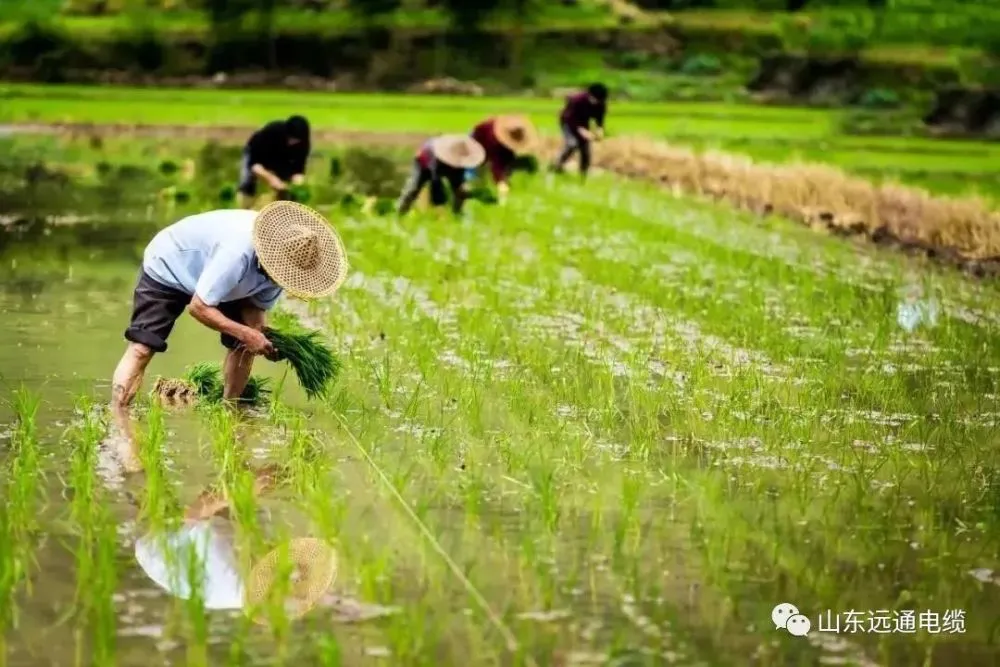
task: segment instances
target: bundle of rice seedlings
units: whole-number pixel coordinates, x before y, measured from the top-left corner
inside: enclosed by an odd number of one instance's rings
[[[282,200],[288,200],[301,203],[307,203],[311,198],[311,191],[307,185],[292,185],[285,191],[278,194],[277,199]]]
[[[487,186],[479,186],[469,191],[467,195],[468,199],[480,201],[485,204],[494,204],[498,202],[498,199],[495,193]]]
[[[325,395],[329,386],[339,373],[341,368],[341,362],[333,355],[332,351],[321,342],[321,334],[316,331],[296,331],[291,328],[276,329],[268,327],[264,329],[264,333],[278,351],[281,359],[289,362],[294,370],[299,381],[307,395],[311,399]]]
[[[185,380],[195,387],[200,397],[211,402],[217,402],[223,399],[224,383],[220,364],[202,362],[188,368],[185,375]],[[240,401],[252,404],[261,404],[267,402],[270,392],[270,379],[251,375],[241,396]]]

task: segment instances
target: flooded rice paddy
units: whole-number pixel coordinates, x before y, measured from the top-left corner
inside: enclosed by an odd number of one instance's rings
[[[220,205],[219,193],[237,169],[238,148],[163,141],[95,141],[24,137],[5,141],[0,190],[3,344],[0,365],[7,401],[0,411],[0,617],[5,665],[903,665],[999,664],[995,626],[1000,610],[1000,515],[997,289],[903,257],[831,239],[777,219],[759,219],[598,174],[585,190],[572,178],[519,176],[506,208],[471,205],[464,221],[424,214],[401,221],[326,205],[336,196],[322,151],[314,159],[314,204],[334,218],[353,262],[349,279],[335,298],[319,303],[283,302],[280,307],[325,333],[346,364],[333,396],[310,403],[280,365],[260,361],[256,369],[280,386],[273,404],[237,414],[207,407],[169,408],[143,398],[135,411],[146,472],[127,477],[103,446],[110,375],[120,355],[142,248],[156,230],[189,212]],[[244,592],[254,587],[253,566],[296,537],[332,543],[338,571],[308,613],[271,603],[262,617],[245,613]],[[184,317],[147,377],[179,377],[190,364],[222,358],[216,336]],[[812,623],[806,638],[774,628],[772,608],[792,602]],[[174,553],[197,553],[180,584],[165,573]]]

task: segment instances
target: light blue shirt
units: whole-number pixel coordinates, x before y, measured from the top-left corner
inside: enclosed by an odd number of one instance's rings
[[[221,303],[247,298],[257,307],[267,310],[274,306],[282,292],[282,288],[264,275],[259,266],[252,239],[253,226],[257,211],[237,209],[227,209],[207,212],[186,217],[159,232],[148,245],[144,254],[143,269],[150,277],[163,284],[191,295],[197,295],[206,305],[217,306]]]

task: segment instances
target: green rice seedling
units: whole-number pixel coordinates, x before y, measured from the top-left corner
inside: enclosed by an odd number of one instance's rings
[[[375,202],[373,209],[374,215],[382,216],[386,216],[395,211],[396,206],[396,202],[394,199],[387,197],[378,197]]]
[[[224,384],[221,365],[217,363],[201,362],[188,367],[185,372],[185,380],[194,385],[200,397],[211,402],[217,402],[222,400],[224,393]],[[268,402],[271,392],[270,386],[271,382],[269,378],[251,375],[241,395],[240,401],[253,405],[263,405]]]
[[[15,391],[12,402],[16,420],[16,425],[11,437],[11,454],[3,486],[3,501],[0,505],[0,536],[3,546],[0,550],[0,664],[5,664],[7,657],[6,635],[9,628],[18,626],[18,617],[15,595],[20,587],[24,586],[30,595],[31,589],[30,575],[34,562],[35,535],[38,529],[38,514],[40,495],[41,463],[36,420],[39,404],[38,397],[23,388]]]
[[[177,173],[179,169],[177,163],[172,160],[164,160],[159,163],[158,169],[161,174],[165,176],[169,176]]]
[[[495,204],[498,202],[498,198],[491,188],[485,185],[481,185],[474,188],[468,192],[467,197],[472,200],[478,201],[485,204]]]
[[[79,620],[77,631],[77,664],[84,664],[84,653],[89,653],[97,664],[110,664],[114,662],[117,618],[114,606],[113,595],[117,585],[116,551],[118,534],[98,481],[96,471],[97,449],[105,429],[88,398],[79,400],[77,412],[83,415],[83,422],[72,435],[71,482],[74,493],[71,508],[71,518],[79,534],[80,541],[76,551],[76,593],[74,602]]]
[[[138,434],[139,456],[145,471],[145,491],[140,506],[140,518],[147,521],[152,531],[158,534],[163,533],[171,527],[179,517],[180,503],[174,486],[168,478],[164,457],[166,437],[163,408],[157,401],[152,401],[147,414],[147,427],[144,433]]]
[[[229,204],[236,200],[236,188],[230,184],[220,187],[218,194],[218,199],[220,203]]]
[[[306,393],[308,398],[313,399],[325,396],[331,383],[336,379],[341,369],[341,362],[322,341],[322,335],[319,331],[298,332],[267,327],[264,332],[283,360],[287,360],[294,370],[299,381]]]

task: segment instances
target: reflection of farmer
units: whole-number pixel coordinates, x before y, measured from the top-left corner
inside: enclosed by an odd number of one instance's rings
[[[283,198],[289,187],[287,181],[297,184],[303,181],[307,161],[310,151],[310,128],[307,120],[301,116],[293,116],[284,121],[273,121],[254,133],[244,146],[239,188],[241,208],[250,208],[257,193],[257,178],[263,179]]]
[[[452,208],[455,213],[460,213],[467,196],[465,181],[466,177],[466,170],[480,167],[485,157],[485,151],[482,145],[470,137],[459,135],[443,135],[426,142],[418,152],[414,160],[411,176],[405,184],[397,204],[399,214],[403,215],[410,209],[425,185],[430,184],[431,205],[436,206],[444,205],[447,201],[447,194],[445,190],[445,180],[449,184],[452,195]]]
[[[585,177],[590,164],[590,142],[602,138],[604,133],[604,123],[608,93],[607,87],[600,83],[589,85],[587,91],[568,96],[560,117],[560,123],[564,144],[554,166],[557,171],[561,171],[574,152],[579,151],[579,171]],[[592,132],[589,125],[593,119],[597,129]]]
[[[225,399],[240,397],[251,373],[254,354],[276,359],[275,349],[263,333],[266,311],[273,307],[283,290],[304,299],[332,294],[346,278],[347,262],[342,244],[327,222],[317,212],[296,203],[282,201],[271,204],[259,212],[244,210],[218,210],[190,216],[160,231],[146,247],[142,267],[134,292],[132,317],[124,336],[129,344],[113,376],[112,410],[123,439],[119,452],[128,471],[140,470],[127,409],[141,385],[144,372],[155,353],[167,351],[167,339],[176,321],[186,309],[200,323],[221,334],[221,342],[228,350],[223,366]]]
[[[275,582],[278,552],[273,552],[258,561],[249,573],[245,571],[235,548],[233,523],[219,515],[230,506],[229,500],[217,493],[205,490],[185,513],[184,523],[178,530],[148,533],[135,542],[135,557],[143,571],[161,588],[181,599],[190,599],[197,588],[206,610],[241,609],[264,602]],[[308,611],[331,585],[336,574],[336,554],[318,539],[294,539],[289,545],[288,555],[296,574],[286,602],[286,613],[296,617]],[[262,493],[273,486],[275,471],[272,467],[256,471],[255,493]]]
[[[489,165],[493,179],[496,184],[501,203],[505,200],[509,190],[509,179],[517,156],[529,152],[535,141],[535,131],[529,120],[522,116],[499,116],[485,120],[476,126],[470,136],[485,148],[486,161]]]

